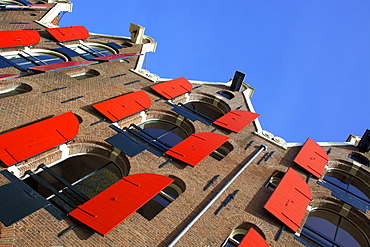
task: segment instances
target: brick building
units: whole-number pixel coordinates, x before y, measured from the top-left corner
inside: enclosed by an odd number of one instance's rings
[[[0,0],[0,110],[1,114],[0,137],[0,246],[260,246],[303,246],[312,244],[327,246],[370,246],[370,174],[369,159],[370,134],[367,130],[362,137],[351,136],[343,143],[317,143],[309,137],[305,143],[286,143],[284,139],[263,130],[251,101],[254,89],[243,81],[243,74],[237,71],[234,78],[224,83],[196,81],[190,81],[181,77],[168,81],[142,68],[146,53],[155,51],[157,43],[144,34],[144,27],[131,24],[129,30],[131,37],[112,36],[89,33],[83,26],[58,27],[59,16],[65,11],[72,12],[72,5],[69,1],[39,0]]]

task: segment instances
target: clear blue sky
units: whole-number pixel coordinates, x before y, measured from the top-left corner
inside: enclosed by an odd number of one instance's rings
[[[304,1],[288,0],[239,0],[221,1],[189,0],[185,1],[171,0],[154,1],[150,0],[111,0],[106,2],[95,0],[74,0],[73,13],[66,13],[59,26],[83,25],[91,32],[116,35],[129,36],[129,24],[133,23],[146,27],[145,33],[158,42],[157,52],[149,54],[146,69],[165,78],[184,77],[188,79],[211,81],[228,81],[237,69],[247,75],[245,81],[256,89],[252,101],[257,113],[261,114],[260,121],[264,129],[291,142],[303,142],[309,137],[317,141],[345,141],[349,134],[361,136],[370,125],[370,0],[309,0]]]

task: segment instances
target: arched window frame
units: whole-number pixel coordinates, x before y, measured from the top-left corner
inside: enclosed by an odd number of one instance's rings
[[[370,165],[370,161],[364,156],[358,153],[354,152],[348,155],[348,157],[352,159],[353,161],[365,166],[369,167]]]
[[[19,67],[16,68],[26,71],[29,67],[33,67],[43,65],[56,63],[69,61],[69,58],[62,54],[56,51],[49,50],[43,49],[31,49],[26,47],[24,50],[15,51],[7,52],[0,53],[1,57],[2,56]],[[47,56],[50,58],[41,58],[41,56]]]
[[[272,191],[274,191],[279,184],[282,178],[283,178],[285,174],[286,173],[281,171],[277,171],[275,172],[274,172],[272,176],[271,176],[269,180],[265,185],[265,187]]]
[[[174,179],[176,180],[161,191],[141,208],[137,211],[140,214],[145,218],[150,221],[164,209],[167,207],[174,201],[182,194],[185,192],[186,188],[185,184],[182,180],[178,178],[173,176],[168,176]]]
[[[342,244],[337,242],[337,240],[340,236],[338,235],[341,223],[342,223],[343,219],[348,222],[352,225],[351,229],[357,229],[363,238],[369,246],[369,240],[362,229],[358,227],[355,223],[348,218],[335,211],[324,208],[319,208],[311,211],[303,228],[300,236],[294,236],[297,240],[309,246],[315,246],[314,243],[322,246],[323,242],[319,243],[321,237],[324,241],[329,242],[333,247],[342,246]],[[334,226],[336,227],[334,235],[334,239],[333,239],[319,231],[319,230],[313,227],[307,225],[311,214],[318,211],[327,212],[335,215],[339,217],[337,224],[330,222],[332,224],[329,226]],[[328,221],[328,219],[322,218],[324,220]],[[319,225],[322,226],[323,222]],[[308,232],[311,233],[312,234],[308,234]]]
[[[87,60],[90,60],[96,57],[98,57],[110,55],[117,54],[116,50],[109,46],[104,44],[96,43],[87,43],[80,41],[80,44],[66,45],[67,49],[68,48],[79,54],[82,57]]]
[[[357,177],[346,172],[342,170],[336,169],[331,169],[326,172],[325,176],[322,181],[318,181],[317,183],[333,191],[332,195],[353,206],[365,212],[368,209],[370,209],[370,200],[368,196],[368,198],[362,197],[350,191],[351,188],[355,188],[365,195],[359,188],[352,184],[352,180],[357,182],[354,184],[363,184],[363,188],[368,189],[368,193],[370,193],[370,186],[364,181]],[[331,177],[335,179],[337,178],[334,176],[328,176],[328,173],[334,173],[346,176],[346,184],[341,181],[344,186],[339,186],[341,185],[336,183],[331,181],[326,177]],[[346,188],[343,187],[346,186]]]

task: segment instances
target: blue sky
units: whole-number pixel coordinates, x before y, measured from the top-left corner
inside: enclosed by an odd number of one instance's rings
[[[91,32],[125,36],[129,36],[129,24],[133,23],[146,27],[145,33],[158,42],[157,52],[149,54],[146,67],[149,71],[165,78],[184,77],[188,79],[211,81],[228,81],[237,70],[247,74],[245,81],[256,89],[252,101],[257,113],[261,114],[259,119],[264,129],[291,142],[303,142],[309,137],[317,141],[345,141],[349,134],[361,136],[370,125],[370,102],[369,97],[370,88],[370,0],[312,0],[308,1],[282,0],[240,0],[220,1],[190,0],[186,1],[168,0],[155,1],[151,0],[111,0],[105,3],[97,0],[75,0],[72,13],[65,13],[59,26],[83,25]]]

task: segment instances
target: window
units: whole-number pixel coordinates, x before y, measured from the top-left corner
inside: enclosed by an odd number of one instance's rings
[[[348,155],[348,157],[357,162],[361,164],[362,165],[368,166],[369,168],[369,163],[370,163],[368,159],[362,155],[357,153],[352,153]]]
[[[202,102],[191,102],[184,104],[184,105],[206,116],[214,121],[215,120],[221,117],[226,113],[222,111],[222,110],[215,106],[208,103]]]
[[[322,209],[312,211],[309,215],[308,218],[302,230],[301,237],[302,238],[315,246],[349,246],[353,247],[358,246],[369,246],[369,242],[366,238],[363,232],[352,222],[348,219],[334,212]]]
[[[340,170],[332,169],[327,172],[324,178],[325,182],[333,186],[329,188],[334,191],[338,191],[351,196],[356,199],[368,204],[370,203],[370,188],[369,184],[368,184],[356,177]]]
[[[139,213],[144,217],[149,220],[153,219],[153,218],[171,203],[184,192],[186,188],[185,184],[181,179],[174,176],[168,176],[171,178],[175,180],[175,181],[168,186],[153,198],[137,211]]]
[[[209,155],[219,161],[226,157],[233,149],[233,147],[231,143],[227,141],[213,152]]]
[[[21,83],[19,84],[14,85],[16,86],[8,87],[4,87],[0,88],[0,98],[3,98],[12,96],[25,93],[32,91],[32,87],[26,84]]]
[[[112,48],[106,45],[95,43],[81,43],[79,44],[66,46],[70,49],[74,51],[87,60],[90,60],[96,57],[106,56],[109,55],[116,54],[115,50]]]
[[[225,98],[230,100],[234,98],[235,97],[231,92],[225,91],[218,91],[217,94],[218,94]]]
[[[186,132],[183,128],[175,124],[168,121],[160,120],[149,120],[145,122],[138,125],[140,128],[144,129],[146,133],[148,133],[159,140],[164,142],[170,145],[170,146],[174,146],[180,142],[188,137],[191,133],[190,134]]]
[[[25,50],[21,50],[17,52],[11,52],[1,53],[0,55],[10,61],[10,63],[1,63],[0,68],[14,66],[11,63],[15,64],[19,70],[27,70],[27,68],[42,65],[57,63],[68,61],[68,58],[63,55],[60,52],[38,49],[27,49]]]
[[[280,171],[278,171],[274,173],[273,174],[270,178],[268,182],[266,183],[265,187],[272,191],[274,191],[280,182],[283,177],[284,177],[285,173]]]
[[[225,241],[221,246],[222,247],[236,247],[241,243],[243,239],[250,229],[254,229],[261,237],[261,238],[265,239],[265,235],[263,233],[258,227],[253,224],[249,223],[243,223],[231,232],[231,233]]]
[[[85,71],[85,72],[73,75],[70,76],[73,78],[79,80],[81,80],[97,76],[101,75],[100,74],[98,71],[90,69],[91,70]]]
[[[91,198],[103,191],[116,182],[125,175],[122,171],[125,169],[120,167],[103,156],[99,156],[90,154],[73,156],[49,168],[68,182],[76,189],[89,198]],[[68,212],[73,209],[64,201],[58,197],[47,187],[37,181],[32,176],[22,180],[27,184],[45,198],[62,210]],[[69,189],[46,171],[40,171],[36,175],[45,181],[51,186],[55,188],[61,194],[77,204],[79,204],[74,197],[72,197]]]

